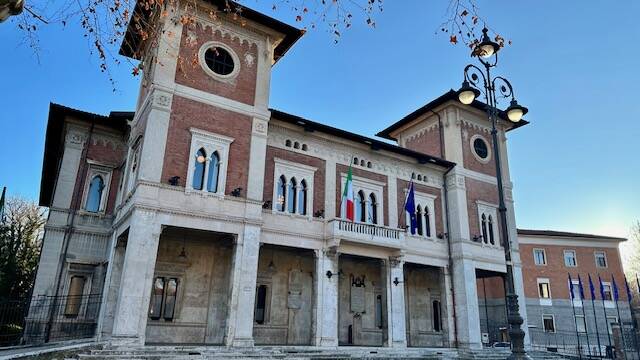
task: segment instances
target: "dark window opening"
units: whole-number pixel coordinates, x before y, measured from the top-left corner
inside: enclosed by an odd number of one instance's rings
[[[265,285],[259,285],[257,289],[256,296],[255,322],[258,324],[262,324],[265,322],[266,314],[266,308],[267,286]]]
[[[424,209],[425,227],[425,233],[427,237],[431,237],[430,214],[429,209],[426,205]]]
[[[195,155],[195,163],[193,177],[192,185],[193,189],[198,190],[203,190],[205,174],[206,158],[206,151],[202,148],[199,149]]]
[[[377,294],[376,298],[375,307],[376,305],[375,312],[375,323],[377,328],[381,329],[383,328],[382,315],[383,311],[382,310],[382,296]]]
[[[434,331],[438,332],[442,331],[441,310],[441,304],[439,300],[435,300],[432,302],[433,320],[433,327]]]
[[[484,243],[488,243],[487,224],[487,219],[485,214],[482,214],[481,219],[481,224],[482,230],[481,228],[482,234],[482,240]]]
[[[484,140],[480,138],[476,138],[473,144],[475,153],[482,159],[486,159],[488,156],[488,148],[487,144]]]
[[[489,215],[488,220],[488,224],[489,240],[492,245],[495,245],[494,234],[493,223],[493,219],[491,215]]]
[[[164,278],[158,277],[154,281],[150,304],[150,308],[149,312],[150,318],[155,320],[160,319],[161,315],[161,310],[162,306],[165,283]]]
[[[175,307],[176,303],[177,287],[177,279],[172,278],[167,281],[165,294],[165,303],[163,315],[164,319],[170,321],[174,318]]]
[[[166,321],[170,321],[174,320],[177,297],[178,278],[172,278],[156,277],[154,281],[150,302],[149,317],[154,320],[158,320],[162,318]]]
[[[232,73],[234,69],[234,63],[233,58],[230,53],[226,50],[222,48],[218,47],[212,47],[214,48],[207,49],[205,53],[205,61],[207,65],[211,70],[217,74],[222,75],[228,75]]]

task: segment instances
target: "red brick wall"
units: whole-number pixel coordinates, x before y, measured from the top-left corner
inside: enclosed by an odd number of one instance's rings
[[[463,123],[461,129],[462,136],[463,158],[464,168],[492,176],[496,175],[494,159],[493,144],[490,133],[478,129],[466,123]],[[486,164],[479,161],[472,152],[471,139],[475,135],[481,135],[487,143],[490,155],[489,160]],[[467,136],[463,136],[466,132]]]
[[[421,152],[427,154],[438,157],[442,157],[441,150],[441,145],[440,132],[438,127],[436,126],[425,132],[419,136],[413,138],[405,143],[405,147],[415,151]]]
[[[477,235],[482,235],[480,228],[477,200],[497,205],[498,203],[498,197],[497,186],[484,182],[472,179],[467,177],[466,180],[467,208],[469,219],[470,239]],[[494,233],[499,234],[500,229],[499,217],[494,220]]]
[[[485,288],[486,290],[486,299],[505,299],[505,294],[504,281],[502,277],[495,276],[493,277],[481,278],[477,278],[476,280],[478,299],[484,299],[485,295]]]
[[[275,163],[274,158],[278,158],[293,162],[311,166],[317,168],[314,174],[313,210],[312,214],[320,210],[324,210],[325,200],[325,172],[326,166],[324,160],[315,157],[277,148],[267,145],[265,165],[264,188],[263,197],[264,201],[272,201],[273,197],[274,175]]]
[[[441,190],[437,188],[432,187],[422,184],[414,183],[414,188],[416,192],[420,192],[437,196],[434,201],[435,211],[434,217],[435,215],[436,234],[433,234],[434,236],[441,233],[445,233],[443,221],[444,217],[444,212],[442,208]],[[398,179],[397,182],[397,197],[398,219],[398,227],[404,228],[406,223],[406,212],[404,209],[406,195],[405,190],[409,187],[409,182],[404,180]]]
[[[256,44],[250,44],[237,38],[232,39],[229,34],[223,35],[219,30],[214,30],[209,26],[203,29],[199,24],[184,29],[182,33],[179,61],[175,79],[176,83],[248,104],[254,104],[256,83],[258,51]],[[229,82],[220,81],[207,74],[198,62],[198,53],[201,45],[209,41],[218,41],[230,47],[238,56],[241,64],[234,64],[241,67],[237,77]],[[251,66],[244,62],[245,54],[251,54],[255,60]],[[197,40],[190,44],[188,39],[190,33],[196,35]]]
[[[105,212],[107,214],[112,214],[114,209],[121,173],[121,168],[116,168],[124,162],[126,155],[126,150],[124,140],[116,144],[110,142],[96,141],[101,136],[94,133],[88,147],[86,155],[86,159],[95,161],[105,165],[114,167],[111,179]],[[80,164],[77,174],[76,182],[73,195],[72,206],[76,200],[77,209],[83,209],[85,204],[82,203],[85,187],[89,185],[86,180],[89,170],[89,165],[86,161]]]
[[[385,184],[383,188],[383,196],[384,200],[383,205],[383,220],[385,226],[389,226],[388,213],[389,204],[388,203],[388,181],[387,176],[358,168],[353,166],[352,171],[353,176],[361,177],[375,181],[382,182]],[[341,173],[348,173],[348,166],[340,164],[336,164],[336,216],[340,217],[341,199],[342,195],[341,191],[343,186],[342,182]]]
[[[551,245],[520,244],[520,255],[523,268],[525,292],[526,297],[538,298],[537,278],[549,278],[552,298],[558,298],[569,299],[568,280],[569,272],[574,280],[579,274],[582,279],[586,298],[591,299],[587,275],[591,274],[596,290],[596,298],[600,299],[599,287],[597,279],[598,273],[604,282],[611,282],[612,274],[618,286],[621,301],[626,301],[626,291],[624,285],[624,275],[618,248],[605,248]],[[577,267],[565,267],[563,250],[576,250]],[[535,265],[533,254],[533,248],[545,249],[547,265],[539,266]],[[597,268],[595,262],[594,251],[605,251],[607,259],[608,268]]]
[[[250,117],[184,98],[174,95],[167,139],[161,182],[168,183],[168,179],[174,176],[180,176],[179,185],[184,186],[187,178],[188,164],[190,157],[191,134],[189,129],[192,127],[214,133],[234,138],[230,146],[226,178],[225,194],[229,194],[236,188],[241,187],[243,198],[246,194],[248,175],[252,121]]]

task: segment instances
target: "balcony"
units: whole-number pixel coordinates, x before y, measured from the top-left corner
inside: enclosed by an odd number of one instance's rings
[[[327,234],[329,238],[333,238],[339,241],[345,241],[350,242],[396,249],[402,249],[405,245],[405,230],[396,228],[372,224],[353,222],[342,219],[332,219],[327,224]]]

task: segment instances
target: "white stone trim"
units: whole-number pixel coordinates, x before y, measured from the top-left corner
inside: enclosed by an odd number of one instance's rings
[[[548,278],[536,278],[537,290],[540,303],[541,306],[552,306],[552,297],[550,281]],[[540,284],[541,284],[545,282],[548,286],[549,298],[543,298],[540,293]]]
[[[208,41],[203,44],[200,48],[198,52],[198,59],[202,68],[206,74],[212,77],[217,80],[229,83],[233,83],[235,79],[238,75],[240,71],[241,67],[241,63],[239,58],[237,54],[228,46],[222,42],[214,41]],[[207,50],[212,48],[219,48],[223,49],[229,53],[233,59],[234,65],[232,72],[226,75],[216,73],[211,69],[207,65],[205,59],[205,54]]]
[[[469,141],[470,147],[471,152],[474,158],[481,163],[486,164],[490,162],[492,158],[492,152],[493,152],[491,144],[485,137],[479,134],[474,134],[474,135],[470,137]],[[483,159],[477,154],[475,150],[474,143],[476,139],[480,139],[484,141],[487,146],[487,157]]]
[[[91,160],[87,160],[87,165],[89,168],[85,179],[81,207],[83,211],[89,214],[104,214],[105,212],[108,201],[113,168],[101,164]],[[86,210],[89,190],[91,181],[96,176],[101,176],[103,180],[104,186],[102,190],[98,212],[90,212]]]
[[[421,226],[423,230],[423,235],[416,234],[412,235],[419,238],[426,238],[431,240],[435,240],[437,236],[436,232],[435,219],[436,219],[435,212],[435,201],[437,197],[436,195],[420,192],[414,190],[414,194],[416,209],[419,204],[423,210],[426,204],[429,210],[430,226],[430,236],[425,235],[427,234],[425,226],[424,216],[420,216],[419,221],[421,222]],[[403,209],[405,220],[405,224],[409,229],[410,225],[410,220],[408,216],[406,216],[406,210]],[[408,189],[405,188],[403,191],[406,199]],[[408,230],[407,236],[412,236]]]
[[[521,244],[557,246],[577,247],[614,248],[618,249],[619,240],[593,239],[594,240],[582,238],[579,240],[575,238],[556,237],[550,236],[535,236],[525,235],[527,236],[518,235],[518,242]]]
[[[188,160],[188,167],[185,188],[186,192],[204,192],[224,196],[225,192],[229,151],[230,144],[235,140],[233,138],[217,134],[194,128],[189,128],[192,136]],[[193,157],[201,147],[205,150],[207,159],[205,165],[203,186],[202,190],[197,190],[193,188],[193,174],[195,166]],[[219,163],[218,183],[217,190],[215,192],[207,192],[209,166],[211,157],[214,153],[218,153],[220,164]]]
[[[546,252],[547,251],[543,248],[534,248],[532,249],[532,253],[534,260],[534,265],[539,266],[546,266],[548,263]],[[544,263],[542,264],[538,264],[536,261],[536,251],[542,251],[544,259]]]
[[[313,215],[314,176],[317,168],[311,166],[290,161],[279,158],[274,158],[274,164],[272,206],[272,211],[279,213],[288,213],[286,201],[290,198],[288,183],[291,178],[296,178],[296,186],[295,190],[297,194],[299,184],[304,180],[307,186],[306,207],[306,214],[302,215],[298,206],[298,198],[296,193],[296,214],[290,215],[298,215],[310,218],[314,217]],[[286,184],[285,202],[284,207],[285,211],[281,212],[277,209],[278,199],[278,180],[283,174],[287,180]]]
[[[479,200],[476,201],[477,208],[477,212],[480,235],[482,235],[482,214],[486,214],[487,220],[487,232],[489,239],[482,239],[482,246],[501,247],[500,234],[500,227],[498,221],[497,210],[498,206],[490,203]],[[493,233],[494,242],[495,243],[491,244],[490,239],[489,218],[491,217],[493,225],[492,229]]]

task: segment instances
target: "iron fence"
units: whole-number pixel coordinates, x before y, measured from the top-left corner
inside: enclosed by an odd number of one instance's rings
[[[6,315],[0,317],[0,347],[16,345],[34,345],[51,342],[89,338],[95,336],[102,295],[100,294],[92,294],[90,295],[68,296],[36,296],[30,299],[9,301],[0,303],[0,315]]]
[[[559,354],[574,356],[580,358],[615,358],[614,352],[615,346],[614,335],[605,333],[596,334],[592,333],[580,333],[563,331],[547,332],[541,329],[529,328],[529,334],[533,350],[540,350],[561,353]],[[626,359],[640,359],[639,354],[639,346],[636,331],[632,328],[623,330],[624,347],[623,351]]]

